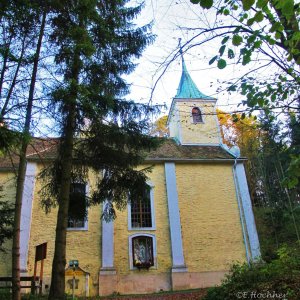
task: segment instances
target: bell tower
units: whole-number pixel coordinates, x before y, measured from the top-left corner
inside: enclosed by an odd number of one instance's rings
[[[221,142],[220,133],[215,107],[217,99],[207,96],[200,92],[187,70],[184,59],[182,54],[182,72],[176,96],[173,98],[168,118],[168,125],[170,133],[170,137],[172,137],[179,143],[185,145],[220,145]]]

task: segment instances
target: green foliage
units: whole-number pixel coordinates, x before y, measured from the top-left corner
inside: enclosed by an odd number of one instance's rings
[[[252,80],[251,85],[254,89],[257,85],[259,89],[268,84],[274,83],[278,85],[274,90],[264,90],[264,98],[270,102],[275,102],[271,95],[275,95],[279,101],[276,105],[283,103],[287,98],[281,88],[285,90],[290,90],[290,85],[294,85],[292,92],[289,97],[296,94],[300,80],[299,74],[292,64],[300,64],[300,40],[299,27],[297,19],[300,11],[300,6],[296,4],[293,0],[284,1],[272,0],[244,0],[240,2],[220,0],[222,1],[215,1],[216,7],[216,16],[222,15],[231,20],[228,27],[222,19],[222,26],[207,30],[224,37],[221,42],[222,46],[219,50],[219,56],[214,56],[208,63],[213,64],[216,60],[220,69],[224,68],[224,60],[219,61],[223,54],[226,46],[230,40],[233,46],[239,48],[240,52],[238,61],[245,65],[252,63],[254,53],[261,53],[274,64],[279,71],[274,73],[274,77],[268,79],[268,82],[260,85],[260,81]],[[253,109],[253,104],[250,98],[259,98],[259,95],[253,95],[244,102]],[[228,54],[228,59],[235,59],[232,49]],[[275,54],[278,52],[283,52],[283,59]],[[263,22],[264,26],[257,27],[255,24]],[[268,107],[268,103],[265,102],[263,106]],[[273,49],[271,53],[267,48]],[[283,76],[286,81],[281,81]],[[192,3],[199,3],[199,1],[195,1]],[[205,8],[202,4],[200,1],[200,5]]]
[[[5,251],[3,247],[2,247],[5,241],[10,239],[12,238],[13,230],[13,225],[14,207],[12,204],[7,202],[1,199],[0,204],[0,251]],[[3,197],[2,188],[3,187],[0,188],[1,194],[1,198]]]
[[[289,188],[294,188],[298,186],[299,186],[300,170],[299,165],[300,167],[300,119],[299,115],[294,113],[290,113],[289,118],[289,132],[291,144],[289,148],[286,151],[286,155],[288,155],[290,159],[290,162],[287,169],[283,183]]]
[[[53,103],[61,113],[59,121],[63,124],[63,132],[59,152],[59,156],[51,169],[45,170],[42,176],[52,180],[47,182],[43,191],[43,205],[47,208],[57,204],[59,192],[61,188],[62,168],[64,162],[65,140],[66,130],[70,130],[65,122],[70,114],[70,104],[76,111],[72,135],[81,135],[82,139],[77,139],[73,149],[73,161],[72,180],[87,181],[87,168],[91,168],[98,174],[106,170],[104,178],[99,178],[96,191],[91,197],[92,203],[98,203],[110,198],[119,208],[125,206],[128,192],[139,195],[145,187],[146,176],[147,170],[134,170],[134,168],[144,160],[144,152],[158,145],[157,138],[147,136],[150,127],[148,115],[158,112],[159,108],[128,101],[122,98],[128,93],[129,87],[121,75],[131,73],[136,65],[131,62],[132,58],[140,56],[145,47],[153,41],[149,25],[136,29],[132,21],[142,8],[125,6],[128,1],[113,1],[105,2],[85,1],[72,8],[63,8],[61,14],[53,15],[52,19],[53,31],[51,35],[51,41],[57,49],[56,64],[63,66],[60,71],[64,73],[65,81],[63,85],[59,84],[52,94]],[[77,62],[74,66],[75,56],[78,51]],[[73,15],[74,20],[69,18],[69,14]],[[88,126],[83,123],[89,119]],[[76,67],[77,77],[73,74]],[[109,215],[114,214],[113,207]]]
[[[299,93],[300,75],[299,71],[300,59],[300,41],[299,20],[300,6],[297,1],[291,0],[282,1],[278,0],[245,0],[239,1],[222,0],[214,1],[215,5],[210,9],[215,11],[217,20],[221,16],[220,25],[198,32],[197,37],[203,34],[204,38],[200,45],[216,37],[222,38],[218,54],[212,57],[208,64],[217,63],[218,69],[224,69],[230,60],[234,63],[249,67],[246,73],[234,82],[227,82],[227,91],[240,93],[243,97],[241,105],[245,105],[244,109],[251,113],[254,111],[261,110],[272,119],[272,111],[287,113],[299,111]],[[300,170],[300,143],[290,146],[288,151],[285,151],[288,156],[289,166],[284,166],[284,185],[290,189],[294,188],[299,184]],[[264,70],[268,70],[268,75],[263,75]],[[227,57],[224,56],[227,48]],[[212,34],[207,37],[208,32]]]
[[[204,8],[208,9],[211,8],[213,4],[213,0],[200,0],[200,5]]]
[[[243,39],[240,35],[236,34],[235,34],[232,39],[232,43],[234,46],[238,46],[242,44],[241,43],[243,42]]]
[[[6,300],[11,299],[11,289],[9,288],[7,289],[0,289],[0,300]]]
[[[194,4],[199,4],[199,2],[202,7],[207,9],[211,8],[213,4],[213,0],[192,0],[190,1]]]
[[[242,0],[243,8],[245,11],[250,10],[250,9],[253,5],[255,2],[255,0]]]
[[[279,209],[279,208],[268,206],[270,207],[257,207],[254,209],[256,224],[260,240],[261,251],[262,255],[262,259],[267,262],[270,262],[278,257],[277,250],[283,245],[293,245],[297,239],[295,231],[291,213],[288,209],[283,207]],[[294,211],[295,218],[298,220],[298,224],[299,226],[300,214],[300,207],[296,207]]]
[[[166,114],[155,121],[152,128],[151,127],[150,135],[160,137],[165,137],[169,136],[169,130],[167,127],[167,123],[168,117]]]
[[[10,130],[4,126],[1,126],[0,124],[0,155],[17,145],[17,144],[20,140],[20,134],[16,132]]]
[[[218,110],[217,111],[224,143],[231,147],[235,145],[239,146],[242,156],[246,156],[248,160],[246,164],[246,172],[252,200],[255,207],[255,212],[256,222],[261,244],[262,257],[265,261],[269,261],[275,258],[277,249],[283,244],[293,245],[298,239],[300,224],[299,186],[290,186],[288,191],[283,184],[285,176],[288,174],[287,169],[293,159],[290,153],[299,148],[293,146],[299,144],[299,127],[293,118],[294,122],[290,123],[291,130],[282,132],[280,130],[281,125],[273,118],[267,117],[258,119],[241,114],[231,115]],[[290,140],[291,146],[287,147],[284,142],[287,136],[292,136]]]
[[[207,296],[202,299],[206,300],[231,300],[244,298],[247,299],[251,297],[253,298],[259,294],[263,296],[259,298],[270,298],[273,293],[284,295],[286,299],[293,300],[299,299],[300,295],[300,257],[299,246],[296,247],[282,247],[277,251],[278,258],[269,263],[260,262],[258,263],[249,265],[245,264],[242,265],[238,264],[233,265],[229,273],[224,280],[221,286],[209,289]]]
[[[226,60],[222,59],[220,59],[219,58],[218,63],[217,65],[219,69],[224,69],[226,66],[227,65]]]

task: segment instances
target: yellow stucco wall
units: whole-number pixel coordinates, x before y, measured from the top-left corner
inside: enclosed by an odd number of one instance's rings
[[[148,176],[150,182],[154,187],[154,204],[156,224],[156,230],[140,231],[132,230],[128,230],[128,224],[127,220],[128,216],[128,210],[120,211],[117,212],[117,217],[115,221],[115,242],[114,246],[115,254],[115,266],[117,273],[123,275],[147,273],[148,274],[155,274],[169,272],[172,264],[171,261],[171,251],[170,240],[169,225],[167,200],[165,184],[164,165],[159,163]],[[152,268],[148,271],[130,270],[129,261],[129,236],[140,232],[144,233],[153,234],[156,236],[157,253],[157,269]],[[146,166],[141,166],[142,168]]]
[[[176,109],[176,105],[172,112],[170,112],[170,116],[168,121],[169,121],[168,125],[170,136],[171,137],[177,139],[179,142],[180,136],[180,127],[179,112],[177,108]]]
[[[67,262],[74,259],[79,260],[80,267],[85,271],[90,273],[90,278],[89,282],[90,286],[90,295],[96,295],[98,292],[98,274],[101,262],[100,243],[101,233],[101,225],[100,221],[101,213],[100,205],[89,207],[88,216],[88,231],[67,231]],[[39,192],[41,188],[41,182],[37,180],[35,189],[32,212],[32,218],[30,238],[28,260],[28,273],[33,275],[34,269],[35,247],[40,244],[47,242],[47,257],[44,263],[44,271],[45,283],[49,283],[51,274],[52,262],[54,253],[55,233],[57,213],[57,209],[54,207],[48,215],[43,211],[40,204],[40,196]],[[95,177],[90,173],[89,180],[89,189],[91,190],[95,182]],[[38,275],[39,273],[39,263],[38,268]]]
[[[176,168],[176,174],[185,262],[188,268],[187,281],[191,287],[197,287],[203,280],[201,272],[208,273],[215,279],[217,275],[208,272],[219,272],[228,269],[230,264],[234,261],[245,261],[245,250],[243,242],[232,172],[232,164],[189,164],[177,163]],[[157,163],[149,175],[149,181],[153,186],[156,230],[143,231],[128,230],[128,210],[118,211],[114,226],[114,260],[118,278],[118,286],[121,292],[126,294],[126,285],[133,280],[141,279],[143,284],[157,275],[156,285],[165,282],[165,290],[170,286],[169,280],[172,265],[169,224],[164,165]],[[68,231],[67,238],[67,261],[77,259],[81,268],[85,271],[90,273],[89,287],[90,295],[97,295],[99,286],[99,271],[101,267],[101,205],[89,207],[87,231]],[[52,209],[51,213],[45,214],[40,205],[40,195],[41,181],[36,181],[32,212],[32,218],[28,262],[28,274],[33,275],[35,247],[40,244],[47,242],[47,258],[44,265],[44,274],[45,282],[49,284],[54,250],[55,229],[57,209]],[[156,235],[157,255],[157,268],[152,268],[148,271],[130,270],[129,261],[129,236],[141,232]],[[4,260],[0,253],[0,276],[7,275],[10,269],[10,257]],[[0,181],[5,181],[11,184],[10,194],[13,199],[13,182],[12,177],[0,172]],[[95,183],[95,176],[91,173],[89,177],[89,189],[92,190]],[[195,283],[191,286],[192,278],[190,274],[196,274],[194,279]],[[107,276],[107,284],[111,281]]]
[[[0,186],[2,187],[2,191],[0,191],[0,195],[1,195],[0,201],[7,201],[13,203],[14,203],[15,199],[15,177],[13,173],[5,172],[1,172],[0,175]],[[11,253],[12,241],[10,240],[5,242],[2,246],[6,253],[0,252],[0,276],[7,276],[11,275]]]
[[[182,229],[183,244],[185,261],[189,272],[201,272],[227,270],[233,261],[246,261],[245,248],[243,242],[239,213],[236,199],[235,188],[232,173],[232,165],[216,164],[176,164],[176,170],[177,186],[179,201],[180,214]]]
[[[171,120],[170,125],[176,129],[176,122],[179,122],[179,125],[176,131],[179,136],[178,138],[183,144],[187,143],[210,144],[219,144],[220,142],[219,134],[215,110],[215,103],[211,101],[199,100],[192,99],[194,100],[182,101],[177,101],[175,105],[174,114]],[[194,124],[192,117],[192,108],[197,107],[201,110],[203,119],[203,123]],[[176,121],[175,115],[175,111],[178,111],[180,121]]]

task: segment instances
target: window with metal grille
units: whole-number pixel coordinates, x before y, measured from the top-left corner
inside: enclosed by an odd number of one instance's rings
[[[192,110],[192,113],[193,123],[202,123],[203,121],[202,114],[199,108],[198,107],[194,107]]]
[[[83,183],[72,183],[70,189],[70,198],[68,216],[68,228],[84,228],[87,216],[86,193],[86,185]]]
[[[144,236],[143,235],[132,238],[132,250],[133,266],[139,268],[148,268],[152,266],[154,266],[153,247],[153,238],[148,236]]]
[[[152,214],[150,196],[150,188],[149,190],[145,192],[145,197],[141,200],[132,200],[131,203],[131,227],[134,228],[145,228],[152,227]]]

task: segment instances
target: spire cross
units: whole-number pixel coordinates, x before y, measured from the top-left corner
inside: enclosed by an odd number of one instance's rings
[[[182,66],[184,63],[184,61],[182,48],[181,41],[183,39],[179,38],[178,40],[179,52],[181,56],[182,62]]]

